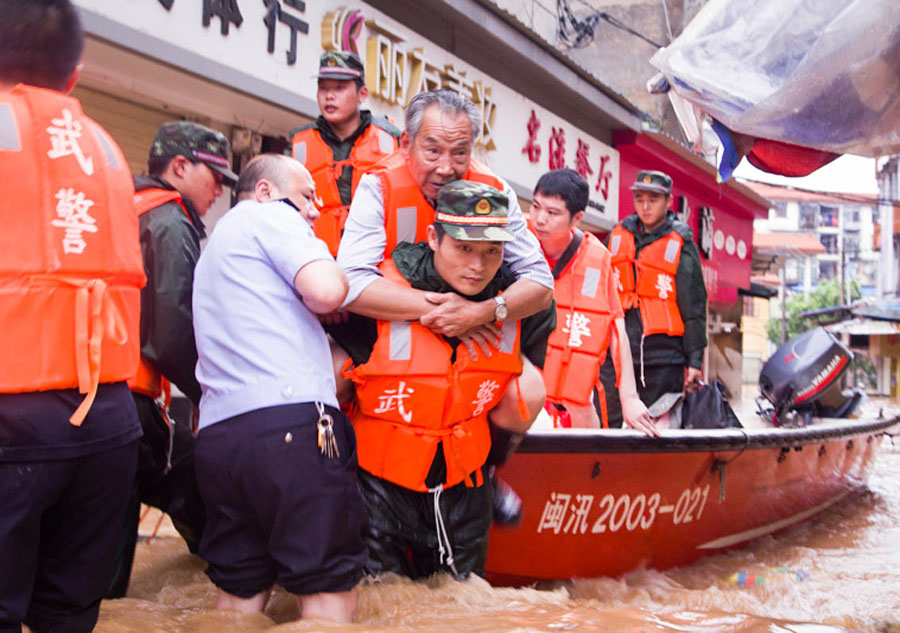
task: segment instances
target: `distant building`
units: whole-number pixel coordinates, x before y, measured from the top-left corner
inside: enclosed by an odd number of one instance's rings
[[[875,237],[876,247],[880,253],[880,265],[883,272],[880,287],[880,295],[900,297],[900,239],[900,155],[879,158],[876,170],[881,201],[879,207],[881,223]]]
[[[855,280],[864,296],[876,296],[880,285],[880,256],[875,247],[876,228],[880,222],[878,200],[876,195],[819,192],[757,182],[747,181],[747,186],[760,195],[773,202],[768,218],[754,221],[754,232],[762,233],[812,234],[825,248],[825,252],[806,259],[788,259],[785,264],[785,284],[790,290],[808,292],[821,281],[843,277],[847,285]]]

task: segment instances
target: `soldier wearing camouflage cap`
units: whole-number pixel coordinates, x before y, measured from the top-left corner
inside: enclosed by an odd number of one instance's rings
[[[165,168],[164,163],[176,156],[183,156],[194,162],[203,163],[215,172],[221,175],[223,183],[233,186],[239,177],[230,169],[230,146],[226,137],[221,133],[202,125],[187,121],[176,121],[163,124],[156,133],[149,154],[150,173],[161,173]]]
[[[358,55],[350,51],[328,51],[321,56],[319,65],[317,99],[320,115],[315,121],[292,131],[292,155],[306,166],[316,182],[317,193],[322,201],[319,218],[314,225],[315,234],[327,243],[332,254],[336,255],[350,203],[361,175],[396,149],[400,130],[383,117],[374,117],[370,111],[360,109],[368,94],[364,79],[364,66]]]
[[[333,339],[350,354],[353,365],[349,375],[356,385],[359,408],[352,420],[358,437],[359,483],[373,528],[366,535],[369,552],[368,571],[374,574],[390,572],[420,579],[444,571],[458,578],[484,573],[487,533],[493,519],[491,469],[505,460],[541,409],[543,385],[534,364],[541,365],[555,320],[552,307],[517,322],[509,319],[502,293],[515,282],[515,276],[503,263],[504,247],[516,238],[509,227],[509,198],[506,193],[483,183],[459,180],[446,183],[437,193],[434,222],[427,226],[427,240],[416,243],[401,242],[379,267],[386,280],[428,292],[435,302],[458,301],[486,302],[501,321],[473,335],[484,343],[482,350],[412,321],[380,321],[352,314],[349,322],[330,329]],[[397,390],[402,406],[392,414],[382,405],[382,387]],[[538,395],[536,408],[520,402],[520,392]],[[490,366],[491,381],[474,378]],[[434,511],[439,505],[440,520],[436,529]]]
[[[196,552],[205,522],[205,512],[196,482],[193,459],[195,438],[189,423],[169,424],[159,404],[167,383],[174,384],[195,406],[199,404],[201,389],[194,373],[197,357],[192,321],[192,297],[194,269],[200,254],[200,241],[207,236],[202,218],[222,194],[224,184],[234,186],[237,175],[229,169],[230,147],[227,138],[216,130],[188,121],[171,121],[160,126],[149,149],[148,174],[135,177],[135,212],[139,214],[140,237],[147,283],[141,291],[141,362],[137,376],[130,384],[143,431],[135,491],[129,510],[129,521],[119,551],[120,564],[109,597],[122,597],[127,588],[137,535],[138,514],[141,502],[168,512],[191,551]]]
[[[435,225],[441,227],[445,233],[456,239],[464,241],[490,241],[505,242],[514,240],[515,236],[509,228],[508,206],[510,201],[505,193],[490,186],[475,182],[459,180],[451,182],[443,186],[439,192],[436,206]]]
[[[707,298],[699,253],[691,229],[670,210],[673,183],[670,175],[654,170],[640,170],[631,186],[635,211],[613,229],[607,242],[617,278],[619,295],[625,314],[626,331],[631,345],[638,391],[642,401],[649,407],[668,393],[680,393],[702,378],[703,355],[707,345],[706,326],[706,310]],[[612,413],[616,405],[614,397],[607,402]],[[608,380],[612,380],[608,367],[603,367]]]

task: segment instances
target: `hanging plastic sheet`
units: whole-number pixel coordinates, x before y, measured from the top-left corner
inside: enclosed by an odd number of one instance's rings
[[[751,152],[756,138],[823,150],[819,161],[830,161],[829,152],[876,156],[900,152],[900,0],[710,0],[678,38],[655,54],[650,61],[664,73],[677,93],[719,122],[732,139],[737,159]],[[763,161],[777,157],[783,148],[762,143],[756,159]]]

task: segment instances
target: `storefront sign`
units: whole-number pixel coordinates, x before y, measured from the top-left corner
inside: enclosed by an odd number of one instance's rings
[[[318,59],[325,50],[351,50],[358,53],[366,65],[365,81],[370,94],[365,106],[403,126],[405,104],[419,91],[440,88],[452,90],[473,101],[484,118],[474,154],[521,193],[531,191],[539,177],[548,170],[565,166],[578,170],[591,184],[590,204],[585,220],[592,225],[610,229],[618,211],[619,152],[510,89],[396,21],[359,0],[350,0],[342,5],[295,0],[169,0],[145,1],[74,0],[75,4],[91,13],[149,37],[151,42],[136,52],[169,64],[184,58],[184,70],[202,76],[211,67],[228,69],[237,81],[227,87],[240,91],[248,88],[240,84],[242,76],[304,98],[298,102],[315,103]],[[301,112],[313,118],[318,112]]]
[[[366,63],[366,84],[371,98],[397,121],[402,121],[402,109],[414,95],[421,91],[442,88],[452,90],[466,97],[478,106],[483,118],[482,130],[478,141],[479,157],[506,179],[530,191],[543,172],[566,167],[574,169],[590,182],[591,192],[585,220],[596,227],[610,228],[615,221],[618,208],[618,186],[619,156],[615,149],[589,136],[485,75],[401,25],[365,5],[340,7],[326,14],[322,22],[322,43],[325,50],[350,50],[362,55]]]

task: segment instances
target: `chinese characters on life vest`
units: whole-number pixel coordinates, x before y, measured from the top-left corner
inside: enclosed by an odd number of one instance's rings
[[[55,195],[57,202],[56,211],[58,218],[51,222],[52,226],[65,229],[62,240],[63,250],[65,254],[82,254],[87,246],[83,236],[84,232],[97,233],[96,220],[90,215],[89,210],[95,204],[81,192],[77,192],[71,187],[62,187]],[[68,109],[64,107],[59,118],[51,119],[51,125],[45,129],[49,135],[50,149],[46,154],[51,160],[55,160],[73,157],[83,172],[89,177],[94,173],[93,158],[85,155],[79,143],[83,130],[82,124],[76,120]]]

